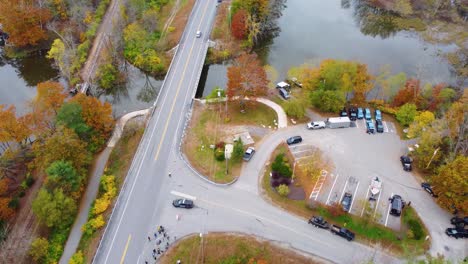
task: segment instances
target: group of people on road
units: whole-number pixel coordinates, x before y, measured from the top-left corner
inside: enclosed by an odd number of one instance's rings
[[[169,248],[169,242],[170,238],[168,234],[166,233],[166,229],[161,225],[160,225],[156,228],[156,232],[154,232],[154,238],[153,240],[151,236],[147,236],[148,242],[155,242],[152,252],[153,259],[156,260]],[[145,264],[146,264],[150,263],[147,261],[145,261]]]

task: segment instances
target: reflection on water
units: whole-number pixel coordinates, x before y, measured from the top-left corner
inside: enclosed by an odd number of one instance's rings
[[[407,76],[421,79],[423,83],[441,83],[456,84],[456,76],[450,71],[451,67],[440,54],[454,49],[456,45],[432,45],[421,40],[416,33],[404,31],[397,32],[392,20],[387,15],[379,16],[379,10],[358,4],[361,1],[345,0],[290,0],[278,21],[281,31],[277,37],[259,47],[258,53],[263,62],[272,66],[278,73],[278,79],[272,82],[278,82],[286,77],[288,69],[311,61],[320,61],[328,58],[357,61],[367,64],[371,73],[376,74],[383,65],[390,65],[392,74],[405,72]],[[226,87],[226,65],[211,65],[206,72],[206,84],[200,83],[199,94],[208,95],[214,86]]]
[[[112,104],[113,110],[113,114],[115,117],[119,117],[129,112],[145,109],[152,106],[158,94],[162,84],[162,80],[157,80],[141,71],[130,64],[127,63],[123,71],[123,72],[127,77],[125,84],[115,86],[112,90],[102,91],[98,95],[99,98]]]

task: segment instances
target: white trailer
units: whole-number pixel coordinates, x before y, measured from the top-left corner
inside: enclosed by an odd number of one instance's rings
[[[351,119],[350,121],[349,117],[333,117],[327,119],[327,124],[329,128],[346,128],[350,127],[351,123]]]

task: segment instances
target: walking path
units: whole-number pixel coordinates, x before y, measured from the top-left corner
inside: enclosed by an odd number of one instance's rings
[[[95,162],[84,196],[82,197],[78,214],[69,236],[60,260],[60,264],[67,264],[74,253],[75,253],[82,235],[82,227],[87,221],[90,208],[97,195],[99,188],[100,179],[103,174],[108,159],[114,147],[122,135],[126,122],[131,119],[138,116],[147,116],[150,112],[151,108],[142,110],[129,113],[123,116],[118,120],[112,136],[108,142],[107,146],[99,155]]]

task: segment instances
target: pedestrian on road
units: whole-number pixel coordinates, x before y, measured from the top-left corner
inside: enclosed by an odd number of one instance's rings
[[[149,235],[148,237],[148,241],[151,241],[151,239]]]

